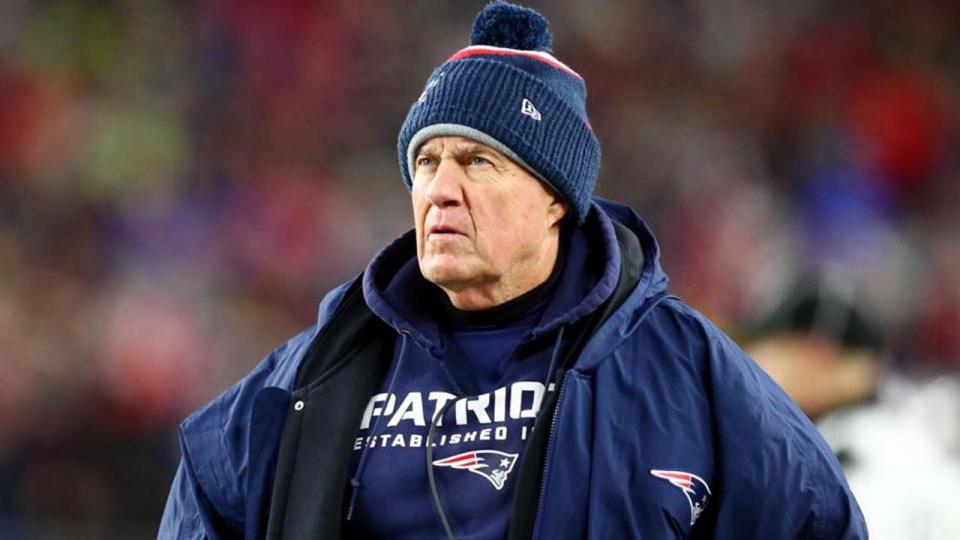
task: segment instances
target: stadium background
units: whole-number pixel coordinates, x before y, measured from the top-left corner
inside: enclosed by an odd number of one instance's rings
[[[355,274],[379,247],[409,226],[408,202],[397,168],[395,142],[399,126],[431,69],[465,44],[479,2],[320,2],[3,0],[0,4],[0,538],[136,538],[154,535],[178,454],[174,429],[183,416],[224,389],[286,337],[311,323],[323,291]],[[804,272],[825,270],[853,287],[889,342],[888,372],[920,377],[957,373],[960,360],[960,4],[951,1],[693,0],[685,1],[535,3],[552,21],[556,54],[588,80],[588,111],[604,151],[598,194],[628,202],[642,213],[658,234],[674,291],[736,335],[744,335]]]

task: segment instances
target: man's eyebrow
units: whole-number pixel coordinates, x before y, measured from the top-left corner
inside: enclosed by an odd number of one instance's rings
[[[435,155],[437,151],[434,145],[429,144],[425,144],[418,149],[416,156],[431,155]]]
[[[479,154],[488,154],[494,157],[501,157],[501,153],[488,146],[477,143],[471,143],[457,148],[457,154],[472,156]]]
[[[458,153],[467,154],[476,154],[490,151],[487,147],[477,144],[468,144],[458,148]]]
[[[482,153],[487,153],[496,156],[500,154],[491,147],[478,143],[467,143],[453,148],[454,153],[461,156],[466,155],[474,155]],[[436,144],[427,143],[420,147],[416,154],[417,157],[424,156],[436,156],[440,150]]]

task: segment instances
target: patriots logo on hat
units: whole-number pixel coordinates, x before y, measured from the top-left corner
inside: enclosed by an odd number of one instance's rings
[[[710,489],[703,479],[693,474],[681,471],[663,470],[650,469],[650,474],[658,478],[666,480],[683,491],[688,501],[691,512],[691,520],[690,525],[692,526],[699,517],[705,508],[711,493]]]
[[[503,488],[508,476],[517,460],[518,454],[510,454],[493,450],[478,450],[462,453],[442,459],[433,461],[434,466],[450,467],[456,469],[466,470],[482,476],[492,483],[495,489],[499,491]]]
[[[430,90],[438,84],[445,74],[443,71],[438,76],[428,81],[424,89],[418,99],[418,103],[422,103],[425,101]]]

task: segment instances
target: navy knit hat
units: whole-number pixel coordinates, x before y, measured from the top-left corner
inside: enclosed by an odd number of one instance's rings
[[[398,151],[401,170],[407,187],[411,189],[416,152],[423,143],[435,136],[454,135],[470,138],[494,148],[523,166],[549,185],[569,202],[576,221],[582,224],[589,209],[600,161],[599,145],[588,120],[585,106],[586,87],[582,77],[550,54],[551,36],[547,19],[534,10],[502,2],[494,2],[484,7],[474,22],[470,45],[456,53],[433,72],[419,98],[412,106],[399,134]]]

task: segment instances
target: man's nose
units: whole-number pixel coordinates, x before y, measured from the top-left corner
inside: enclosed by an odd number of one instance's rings
[[[442,159],[439,164],[426,192],[427,199],[435,206],[440,208],[460,205],[463,201],[462,181],[465,173],[457,162],[451,159]]]

